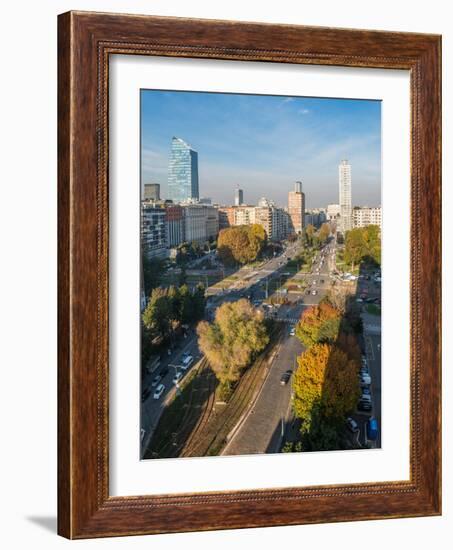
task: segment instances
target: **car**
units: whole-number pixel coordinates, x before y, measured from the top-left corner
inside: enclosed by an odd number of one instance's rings
[[[311,293],[311,291],[310,290],[306,290],[305,294],[308,295],[312,294]]]
[[[155,376],[151,383],[151,387],[155,387],[159,384],[162,379],[162,376],[159,374]]]
[[[146,401],[150,395],[151,394],[151,390],[149,387],[145,389],[142,394],[142,403]]]
[[[281,375],[280,380],[280,385],[284,386],[285,385],[289,382],[291,376],[291,372],[289,371],[287,371]]]
[[[291,327],[290,331],[289,332],[290,336],[295,336],[295,327]]]
[[[317,295],[317,290],[313,290],[312,293],[313,296]]]
[[[164,384],[160,384],[156,389],[153,395],[153,398],[156,400],[160,399],[165,389],[165,388]]]
[[[361,384],[364,385],[370,385],[371,383],[371,377],[368,375],[361,375]]]
[[[180,381],[183,375],[184,374],[180,371],[176,371],[176,372],[172,380],[173,383],[176,384]]]
[[[360,396],[360,401],[365,401],[372,402],[371,395],[366,393],[362,393],[361,398]]]
[[[364,386],[365,387],[361,388],[362,391],[362,395],[371,395],[371,391],[370,387]]]
[[[356,301],[358,303],[363,303],[363,299],[361,298],[357,298]]]
[[[376,418],[372,417],[368,420],[368,421],[366,425],[366,430],[367,438],[370,440],[374,441],[377,439],[378,433],[378,422]]]
[[[372,410],[372,406],[371,402],[365,401],[359,401],[358,405],[357,407],[359,411],[364,412],[369,412]]]
[[[346,423],[347,426],[349,430],[353,433],[355,433],[359,431],[359,427],[358,424],[353,418],[349,417],[348,416]]]

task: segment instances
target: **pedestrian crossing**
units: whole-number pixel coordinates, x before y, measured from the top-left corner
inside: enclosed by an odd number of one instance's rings
[[[276,321],[282,322],[290,324],[296,324],[299,322],[300,318],[301,317],[295,317],[277,316],[273,317],[273,316],[269,318],[271,318],[275,320]]]

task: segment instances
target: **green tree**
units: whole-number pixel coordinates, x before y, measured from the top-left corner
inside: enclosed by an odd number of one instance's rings
[[[153,337],[160,336],[164,338],[167,337],[170,332],[171,327],[172,311],[171,302],[168,296],[167,289],[159,288],[155,288],[152,292],[147,306],[142,316],[143,324],[151,333]]]
[[[192,304],[193,320],[197,321],[203,318],[206,303],[205,294],[205,288],[203,284],[199,283],[196,287],[192,296]]]
[[[333,341],[337,338],[340,330],[341,318],[341,312],[327,302],[320,302],[319,304],[306,309],[305,310],[299,322],[296,326],[296,335],[305,347],[309,347],[316,343],[322,342]]]
[[[181,308],[180,301],[180,293],[178,287],[172,286],[168,287],[167,293],[167,297],[169,302],[170,314],[170,319],[174,324],[178,324],[180,321],[180,312]]]
[[[190,324],[192,317],[192,303],[191,296],[189,288],[185,283],[179,288],[180,310],[180,320],[182,324]]]
[[[148,258],[146,254],[142,254],[143,277],[144,291],[146,296],[149,296],[153,289],[160,285],[162,274],[165,269],[165,260],[160,259],[156,258]]]
[[[370,225],[362,228],[354,228],[346,233],[345,240],[344,261],[353,267],[364,261],[371,261],[379,266],[381,262],[381,241],[380,228],[374,225]]]
[[[245,298],[235,302],[222,304],[216,311],[214,322],[210,323],[204,321],[200,322],[197,328],[199,347],[206,356],[216,376],[221,384],[230,384],[238,380],[244,370],[251,362],[256,355],[265,348],[269,340],[262,313],[258,311]]]

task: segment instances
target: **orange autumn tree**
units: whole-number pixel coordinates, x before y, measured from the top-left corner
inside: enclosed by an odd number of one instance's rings
[[[308,348],[316,343],[325,342],[332,342],[338,337],[342,315],[340,311],[330,304],[326,302],[322,302],[317,305],[306,309],[296,327],[296,335],[303,344]]]
[[[223,229],[219,233],[217,244],[217,253],[223,263],[228,266],[233,266],[237,264],[246,264],[255,261],[259,256],[266,244],[267,235],[263,227],[258,224],[235,226]]]
[[[297,359],[298,367],[294,375],[293,382],[294,399],[293,406],[295,414],[303,421],[303,431],[309,431],[314,418],[342,418],[354,407],[359,395],[358,369],[360,364],[337,345],[325,343],[313,345]]]

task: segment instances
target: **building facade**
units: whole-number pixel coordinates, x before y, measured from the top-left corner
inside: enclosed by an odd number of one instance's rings
[[[169,166],[168,186],[169,198],[175,203],[199,199],[198,162],[198,153],[194,150],[184,141],[180,138],[173,136],[171,148]]]
[[[265,198],[261,198],[256,206],[243,205],[241,206],[218,207],[218,215],[219,229],[222,229],[233,226],[258,224],[263,226],[269,240],[283,240],[288,236],[289,228],[289,215],[284,209],[276,207],[273,202]]]
[[[351,188],[352,184],[351,179],[351,166],[347,160],[342,160],[339,166],[339,200],[340,212],[339,225],[338,230],[344,234],[344,233],[352,228],[352,223]]]
[[[184,234],[184,209],[179,205],[173,205],[167,204],[165,210],[165,218],[166,240],[166,244],[167,248],[171,248],[176,247],[185,241]]]
[[[215,239],[219,231],[219,221],[218,210],[213,206],[196,204],[184,205],[184,239],[188,242],[197,242],[201,243],[205,242],[211,238]]]
[[[144,185],[144,191],[143,200],[148,200],[159,201],[160,199],[160,184],[154,183],[147,183],[145,184]]]
[[[230,227],[235,225],[235,207],[229,206],[222,206],[218,208],[219,226],[219,230]]]
[[[273,227],[272,208],[268,206],[269,207],[263,206],[256,206],[255,209],[255,219],[254,223],[261,225],[265,231],[268,239],[271,240],[273,233]]]
[[[381,207],[369,207],[365,206],[363,207],[354,207],[352,214],[353,214],[353,227],[358,228],[365,227],[369,225],[376,225],[382,228],[382,216]]]
[[[305,195],[302,191],[302,182],[295,182],[295,186],[294,191],[290,191],[288,194],[288,212],[290,220],[290,227],[289,232],[293,234],[301,234],[305,226]]]
[[[165,223],[166,211],[163,207],[152,202],[147,202],[143,201],[141,211],[141,235],[142,253],[149,258],[160,257],[162,258],[166,256],[166,250],[167,246],[166,239],[166,230]]]
[[[340,205],[338,204],[330,204],[328,205],[327,206],[326,215],[327,221],[332,221],[336,219],[340,216]]]
[[[327,220],[326,210],[321,208],[316,208],[305,212],[305,221],[307,225],[310,224],[317,228],[319,228],[322,224],[326,222]]]

